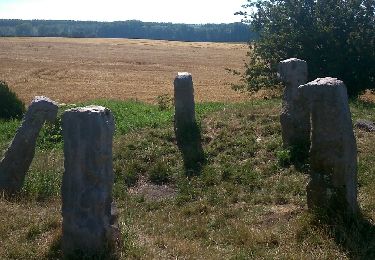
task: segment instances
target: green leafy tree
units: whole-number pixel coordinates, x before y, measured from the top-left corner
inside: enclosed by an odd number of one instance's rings
[[[310,80],[320,77],[330,76],[339,78],[345,82],[350,96],[356,96],[364,90],[375,89],[375,0],[248,0],[247,4],[243,6],[245,11],[239,13],[258,35],[258,39],[250,43],[250,50],[248,54],[248,61],[243,79],[246,83],[242,87],[252,91],[265,87],[275,87],[279,85],[277,79],[277,63],[284,59],[294,57],[306,60],[309,66],[309,76]]]

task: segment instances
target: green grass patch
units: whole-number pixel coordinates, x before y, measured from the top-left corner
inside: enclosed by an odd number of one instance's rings
[[[162,109],[158,106],[132,101],[97,101],[89,103],[105,106],[113,111],[117,125],[114,141],[114,170],[115,176],[114,195],[120,214],[123,242],[119,259],[295,259],[363,259],[373,256],[375,251],[372,218],[375,218],[375,134],[355,129],[358,146],[359,199],[363,213],[362,220],[352,222],[339,218],[333,223],[320,222],[307,211],[305,189],[309,176],[293,165],[290,151],[283,148],[279,122],[280,100],[270,100],[262,100],[239,104],[223,104],[217,103],[197,104],[196,108],[206,160],[198,176],[186,177],[182,156],[177,146],[173,128],[173,110],[167,106]],[[7,224],[0,227],[0,258],[22,258],[35,259],[58,258],[61,253],[58,244],[60,231],[60,189],[63,166],[62,140],[58,138],[58,123],[45,128],[39,140],[36,156],[27,177],[21,198],[14,202],[0,201],[0,222]],[[354,102],[351,106],[353,118],[375,119],[375,113],[371,105]],[[20,121],[10,121],[1,124],[0,141],[6,144],[12,137]],[[45,217],[50,208],[54,209],[52,220],[41,220],[40,211]]]
[[[136,101],[130,101],[99,100],[83,104],[85,105],[94,104],[103,106],[109,108],[113,112],[116,123],[116,135],[122,135],[135,130],[146,127],[157,128],[173,122],[173,118],[174,110],[171,108],[159,109],[159,106]],[[222,103],[204,103],[202,104],[197,104],[196,109],[197,118],[199,119],[206,114],[221,109],[226,106]]]

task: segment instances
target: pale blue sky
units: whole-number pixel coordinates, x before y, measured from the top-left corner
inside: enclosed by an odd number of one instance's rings
[[[240,21],[241,18],[232,14],[241,9],[241,5],[246,3],[246,0],[0,0],[0,19],[45,19],[68,20],[88,20],[109,21],[128,20],[135,19],[144,21],[159,22],[190,23],[227,23]]]

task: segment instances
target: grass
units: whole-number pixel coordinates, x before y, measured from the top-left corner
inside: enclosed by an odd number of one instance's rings
[[[114,197],[120,212],[119,220],[124,242],[119,253],[120,259],[323,259],[372,259],[375,253],[375,234],[372,220],[375,216],[375,188],[374,155],[375,135],[356,129],[359,157],[359,199],[363,216],[354,220],[338,216],[332,223],[307,211],[305,187],[309,177],[290,164],[290,152],[282,148],[279,116],[280,100],[274,99],[237,104],[207,103],[197,104],[197,115],[202,134],[202,141],[206,162],[198,176],[185,177],[182,157],[177,147],[173,129],[173,111],[169,108],[164,108],[135,101],[100,101],[90,102],[108,107],[114,112],[117,126],[114,142],[114,168],[115,174]],[[55,259],[59,257],[59,236],[61,232],[60,201],[60,186],[63,169],[62,144],[55,131],[44,130],[39,140],[36,156],[27,177],[23,192],[20,197],[13,201],[0,200],[0,259]],[[353,121],[359,118],[375,120],[374,106],[360,102],[351,102]],[[4,148],[13,135],[19,122],[11,121],[0,124],[0,143]]]

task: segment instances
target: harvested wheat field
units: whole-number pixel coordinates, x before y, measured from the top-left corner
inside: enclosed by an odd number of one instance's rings
[[[60,102],[81,102],[98,98],[121,99],[136,99],[151,103],[155,102],[157,96],[165,94],[172,94],[172,86],[174,77],[178,71],[187,71],[193,74],[197,101],[240,101],[246,99],[245,95],[233,91],[230,87],[231,83],[236,83],[239,79],[225,70],[227,68],[242,70],[247,49],[246,44],[208,43],[191,43],[145,40],[113,39],[79,39],[57,38],[0,38],[0,79],[6,81],[13,90],[28,104],[35,95],[45,95]]]

